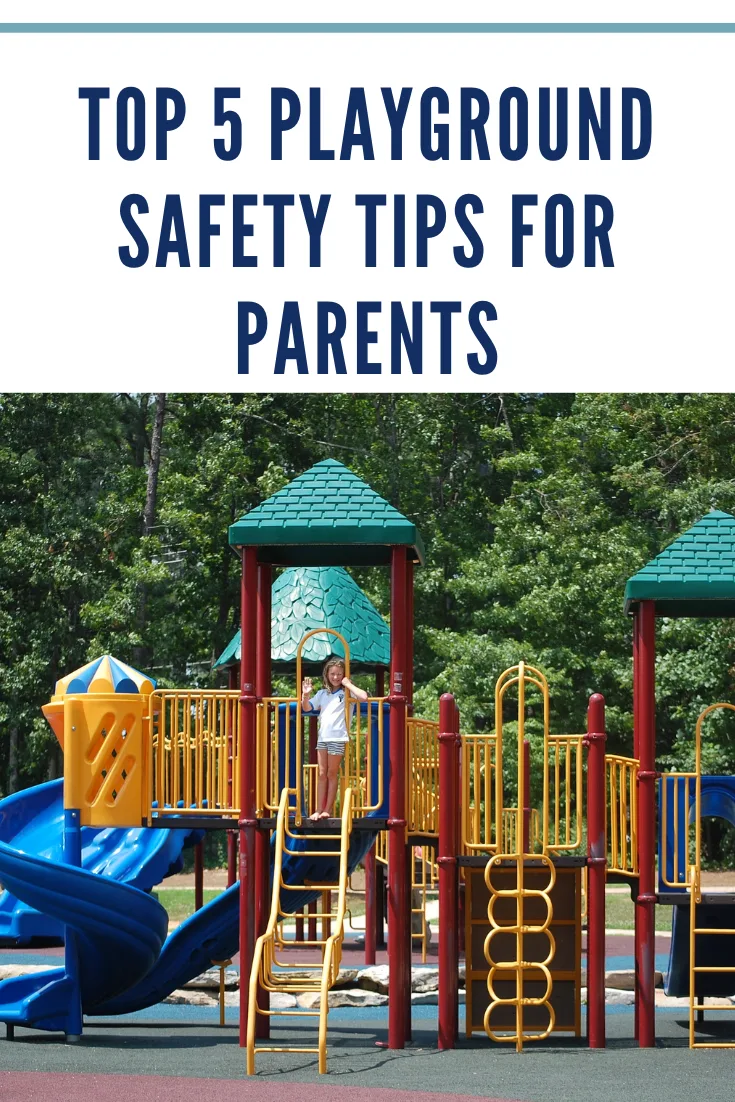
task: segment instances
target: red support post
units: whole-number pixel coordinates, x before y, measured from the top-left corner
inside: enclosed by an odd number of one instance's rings
[[[237,880],[237,831],[230,829],[227,833],[227,888],[233,886]],[[228,704],[228,732],[227,736],[228,744],[228,803],[232,808],[233,788],[233,725],[234,717]],[[228,668],[228,689],[235,690],[239,688],[239,666],[233,665]]]
[[[392,1049],[403,1049],[410,1035],[411,939],[411,921],[406,810],[406,683],[407,589],[406,547],[392,547],[391,568],[391,612],[390,724],[390,754],[388,878],[388,933],[390,957],[388,1047]]]
[[[588,922],[587,945],[588,1006],[587,1013],[588,1040],[591,1048],[605,1048],[605,894],[607,859],[606,830],[605,702],[602,694],[593,694],[589,700],[585,744],[588,750],[587,771],[588,863]]]
[[[635,905],[636,917],[635,949],[636,953],[636,997],[639,1047],[655,1047],[655,935],[654,916],[656,899],[655,888],[655,848],[656,784],[657,774],[655,766],[655,605],[653,601],[641,601],[636,613],[639,618],[638,655],[638,678],[633,679],[639,690],[639,706],[634,717],[638,722],[637,744],[639,761],[638,784],[638,842],[639,888]]]
[[[271,598],[272,572],[270,564],[257,564],[257,579],[256,635],[257,635],[255,689],[258,702],[271,695]],[[263,934],[267,926],[270,908],[270,831],[258,828],[255,839],[256,936]],[[266,1014],[258,1016],[256,1023],[256,1038],[265,1039],[270,1036],[270,1019]],[[265,1012],[270,1009],[270,995],[264,987],[258,986],[258,1007]]]
[[[256,784],[256,714],[257,700],[255,692],[256,657],[257,575],[257,553],[255,547],[244,547],[242,552],[241,619],[241,715],[240,784],[241,802],[239,827],[240,835],[239,859],[240,869],[240,914],[239,918],[240,972],[243,981],[240,985],[240,1044],[243,1048],[247,1042],[248,1000],[249,981],[254,951],[256,923],[255,899],[257,889],[255,857],[257,826],[255,798]]]
[[[414,648],[414,565],[412,559],[407,558],[406,565],[406,662],[405,693],[407,700],[407,712],[408,716],[413,716]]]
[[[203,907],[203,876],[204,872],[203,849],[203,841],[196,844],[194,848],[194,908],[196,912]]]
[[[633,620],[633,712],[634,720],[633,757],[639,760],[639,742],[641,726],[641,698],[639,678],[640,670],[640,618],[636,609]],[[639,1011],[637,957],[635,963],[635,986],[636,996],[634,1010],[634,1038],[639,1041]],[[638,944],[639,935],[638,922],[638,909],[634,906],[634,946]]]
[[[256,695],[260,698],[271,696],[271,609],[272,569],[269,564],[258,564],[257,571],[257,598],[256,627],[258,643],[256,654]]]
[[[309,941],[314,942],[317,940],[317,921],[316,917],[317,909],[317,901],[313,901],[308,904],[308,925],[307,932]]]
[[[376,861],[376,904],[375,929],[376,949],[386,949],[385,933],[386,911],[386,886],[385,863]]]
[[[373,843],[364,861],[365,897],[365,966],[371,966],[376,964],[376,861],[375,845]]]
[[[456,740],[456,706],[452,694],[445,694],[440,698],[439,715],[439,786],[441,797],[439,815],[438,862],[439,870],[439,935],[438,958],[439,971],[438,1044],[439,1049],[455,1048],[458,1034],[458,924],[457,807],[458,801]]]

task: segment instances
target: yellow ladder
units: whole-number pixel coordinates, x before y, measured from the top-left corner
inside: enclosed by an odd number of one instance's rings
[[[735,936],[735,929],[727,928],[697,928],[696,913],[697,904],[701,902],[701,872],[697,862],[690,869],[690,910],[689,921],[690,925],[689,964],[689,1047],[693,1049],[698,1048],[735,1048],[735,1042],[695,1041],[695,1013],[702,1008],[697,1004],[696,985],[696,977],[700,974],[718,974],[735,972],[735,967],[719,966],[696,966],[696,935]],[[706,1006],[708,1011],[724,1011],[735,1012],[735,1005],[730,1001]]]
[[[342,803],[338,881],[326,883],[284,884],[282,873],[283,856],[336,858],[336,850],[323,847],[298,850],[289,847],[289,842],[297,838],[303,842],[303,835],[297,836],[290,831],[288,822],[289,792],[286,788],[281,793],[277,818],[272,901],[266,932],[257,939],[250,978],[247,1042],[247,1074],[255,1074],[255,1052],[297,1052],[318,1053],[319,1074],[327,1071],[327,1032],[328,994],[338,978],[343,943],[348,875],[348,857],[352,817],[352,790],[347,788]],[[322,951],[322,964],[320,968],[306,969],[300,964],[285,964],[276,958],[276,950],[286,948],[282,930],[282,919],[292,916],[281,908],[282,891],[337,891],[337,915],[324,912],[316,917],[333,924],[333,933],[315,941],[300,942],[298,946],[319,946]],[[268,1046],[255,1044],[256,1022],[258,1014],[273,1018],[281,1016],[314,1017],[319,1019],[318,1046]],[[258,1005],[258,986],[272,992],[299,994],[318,992],[320,996],[319,1010],[263,1010]],[[309,832],[310,843],[335,842],[336,835]],[[299,973],[298,978],[292,973],[296,968]]]
[[[487,980],[489,1002],[484,1017],[484,1028],[491,1039],[500,1042],[515,1042],[517,1052],[522,1051],[524,1042],[543,1039],[549,1036],[555,1025],[555,1013],[550,1000],[553,986],[550,966],[554,958],[556,945],[550,926],[553,916],[551,894],[556,878],[555,866],[549,857],[544,855],[495,855],[488,861],[485,871],[485,881],[490,893],[488,917],[491,928],[484,942],[485,957],[490,967]],[[548,940],[548,953],[543,961],[524,960],[524,938],[528,935],[544,934]],[[526,858],[545,867],[549,874],[548,883],[542,888],[526,888],[524,882]],[[545,1007],[548,1014],[548,1026],[543,1030],[532,1032],[527,1028],[524,1019],[524,1010],[531,1007]],[[511,936],[515,945],[514,959],[493,959],[493,940],[500,935]],[[515,1008],[515,1028],[501,1026],[494,1029],[491,1023],[493,1012],[502,1006]],[[493,882],[493,870],[501,868],[516,871],[515,888],[499,889]],[[528,921],[525,912],[526,901],[543,898],[546,913],[542,921]],[[511,900],[515,905],[514,921],[507,921],[507,915],[496,919],[495,908],[500,900]],[[538,996],[526,996],[527,984],[542,977],[545,987]],[[496,991],[495,982],[510,982],[512,994],[504,998]]]
[[[496,804],[496,852],[488,861],[485,870],[485,882],[490,894],[488,905],[489,930],[484,943],[484,953],[489,966],[487,981],[489,1001],[482,1021],[487,1035],[497,1042],[514,1042],[519,1053],[526,1041],[541,1040],[549,1036],[555,1026],[555,1014],[551,1001],[553,983],[550,968],[557,947],[550,927],[553,917],[552,891],[556,881],[556,869],[547,852],[549,848],[560,848],[556,830],[553,847],[549,841],[548,753],[549,741],[549,697],[547,680],[539,670],[521,663],[505,671],[497,680],[495,689],[496,753],[498,776],[502,784],[503,698],[512,685],[518,685],[517,718],[517,780],[518,806],[513,816],[504,815],[502,787],[498,789]],[[527,685],[540,690],[543,706],[544,729],[544,822],[542,854],[525,854],[523,822],[523,799],[526,767],[524,751],[526,692]],[[537,941],[539,934],[547,938],[548,950],[542,960],[527,960],[524,942],[531,935]],[[526,1009],[544,1007],[548,1016],[548,1025],[544,1029],[531,1031],[524,1020]],[[540,887],[526,887],[526,861],[533,863],[534,870],[548,870],[548,882]],[[493,942],[501,936],[516,947],[512,958],[495,960]],[[514,1008],[514,1028],[507,1022],[493,1028],[492,1015],[500,1007]],[[493,872],[502,880],[501,868],[510,873],[515,869],[515,885],[502,889],[494,881]],[[542,917],[538,914],[529,916],[526,904],[543,899]],[[543,983],[543,990],[537,995],[527,995],[528,984]],[[511,994],[502,997],[496,989],[495,983],[509,984]],[[570,761],[568,757],[566,772],[571,779]],[[497,917],[495,912],[498,905],[503,913]],[[558,763],[554,775],[560,774]],[[534,949],[533,956],[542,955]]]
[[[690,896],[689,935],[689,1048],[735,1048],[735,1041],[727,1042],[695,1041],[695,1012],[700,1009],[697,1005],[696,984],[696,975],[710,973],[735,973],[735,966],[696,966],[696,940],[698,935],[735,936],[735,930],[728,928],[698,928],[696,919],[697,905],[702,903],[701,880],[701,782],[702,778],[701,757],[701,731],[704,719],[712,712],[719,709],[735,711],[735,705],[725,702],[717,702],[704,709],[697,719],[695,731],[695,807],[694,811],[695,833],[694,860],[689,868],[688,889]],[[735,1006],[731,1002],[707,1006],[708,1010],[734,1012]]]

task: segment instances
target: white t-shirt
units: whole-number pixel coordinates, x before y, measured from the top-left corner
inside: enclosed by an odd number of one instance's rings
[[[345,691],[341,686],[334,693],[324,688],[318,690],[310,702],[313,710],[319,709],[319,739],[330,742],[345,743],[349,741],[345,718]],[[351,713],[355,710],[351,707]]]

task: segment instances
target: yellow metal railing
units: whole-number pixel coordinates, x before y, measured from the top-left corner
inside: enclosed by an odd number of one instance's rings
[[[257,773],[256,804],[261,814],[276,815],[283,787],[288,787],[290,808],[298,823],[315,810],[318,784],[318,762],[310,760],[309,750],[310,732],[310,714],[302,710],[300,699],[269,697],[259,703],[257,713]],[[354,814],[365,815],[378,810],[383,804],[385,794],[385,711],[383,698],[370,698],[362,706],[350,697],[349,737],[341,770],[336,805],[339,816],[346,789],[351,788]],[[364,706],[368,714],[361,714]]]
[[[422,963],[426,963],[428,947],[431,940],[431,932],[427,913],[428,893],[438,891],[438,867],[436,863],[436,854],[433,848],[429,846],[414,847],[413,853],[411,886],[412,890],[411,912],[413,917],[411,937],[413,946],[418,944],[421,952]],[[417,919],[418,930],[413,929],[415,919]]]
[[[409,717],[407,721],[407,786],[408,832],[438,837],[439,794],[439,759],[438,722]]]
[[[637,759],[613,755],[606,755],[606,826],[608,871],[635,878],[638,874],[637,826],[638,822],[637,781],[639,763]]]
[[[288,828],[289,790],[284,788],[280,798],[277,818],[272,900],[268,924],[265,933],[257,939],[250,977],[247,1043],[247,1074],[255,1073],[255,1057],[257,1052],[299,1052],[318,1053],[318,1071],[325,1074],[327,1067],[327,1034],[328,994],[338,978],[343,941],[348,877],[348,856],[352,816],[351,790],[347,789],[343,797],[341,831],[339,839],[339,874],[336,882],[300,884],[285,883],[283,879],[283,857],[292,853],[300,857],[308,856],[335,859],[334,835],[309,832],[308,850],[293,850],[289,844],[297,837],[303,842],[304,835],[294,835]],[[291,914],[281,906],[282,894],[291,891],[302,892],[306,890],[326,892],[336,891],[337,897],[336,914],[324,910],[315,917],[321,918],[324,936],[316,941],[299,942],[298,946],[319,946],[322,951],[322,966],[309,972],[300,964],[287,964],[275,957],[276,948],[285,948],[281,922]],[[256,1020],[258,1015],[273,1017],[281,1016],[316,1017],[320,1020],[317,1046],[256,1046]],[[319,992],[319,1010],[265,1010],[258,1005],[258,986],[270,991],[296,994]],[[325,928],[333,924],[332,932],[327,933]]]
[[[660,849],[660,880],[663,885],[680,889],[690,886],[693,868],[696,864],[690,823],[698,817],[698,806],[695,801],[695,815],[692,817],[690,794],[694,786],[696,802],[696,772],[685,773],[665,773],[661,778]]]
[[[542,819],[543,823],[543,851],[558,853],[580,849],[583,841],[582,831],[584,762],[583,757],[583,735],[550,735],[545,739],[544,752],[544,787]]]
[[[172,817],[187,812],[205,816],[238,818],[240,805],[239,778],[240,712],[238,692],[221,690],[156,690],[150,696],[151,746],[147,816]]]
[[[462,735],[461,839],[463,851],[468,854],[497,852],[499,839],[503,837],[502,820],[502,753],[499,749],[497,733]]]
[[[504,807],[502,814],[502,824],[504,847],[510,853],[516,852],[521,844],[518,838],[519,824],[522,820],[523,809],[515,807]],[[538,809],[529,809],[529,838],[528,853],[535,853],[542,843],[541,819]]]

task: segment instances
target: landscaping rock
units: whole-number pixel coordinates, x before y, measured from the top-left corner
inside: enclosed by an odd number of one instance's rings
[[[363,969],[358,972],[357,981],[358,986],[368,991],[373,991],[387,995],[388,991],[388,983],[389,969],[388,965],[377,965]]]
[[[328,998],[329,1009],[333,1008],[350,1006],[357,1007],[370,1007],[386,1005],[388,1001],[387,996],[360,988],[354,988],[334,991],[330,991]],[[308,992],[297,996],[298,1006],[303,1009],[318,1009],[320,1002],[320,992]]]
[[[680,1008],[688,1010],[689,1006],[689,1001],[688,997],[680,997],[666,996],[662,991],[656,992],[655,999],[655,1006],[665,1008]],[[724,997],[726,998],[704,997],[704,1008],[717,1006],[729,1001],[735,1005],[735,999]]]
[[[438,991],[422,991],[420,992],[412,992],[411,997],[411,1005],[438,1005]]]
[[[605,994],[605,1001],[606,1005],[633,1005],[635,1000],[634,992],[627,990],[623,990],[608,988]]]
[[[281,1010],[293,1008],[297,1007],[297,1000],[296,996],[290,993],[282,992],[270,992],[270,1007],[274,1010]]]
[[[335,989],[340,989],[346,987],[354,988],[356,985],[359,974],[359,969],[340,969],[335,986],[334,984]]]
[[[218,998],[203,990],[190,990],[178,989],[173,992],[163,1001],[169,1004],[183,1004],[197,1006],[216,1006],[219,1002]]]
[[[605,973],[605,987],[621,990],[635,991],[635,970],[612,970]],[[655,987],[663,987],[663,974],[659,971],[655,971]]]
[[[315,968],[299,970],[288,970],[288,976],[289,982],[296,984],[300,984],[305,981],[312,982],[316,980],[320,980],[321,974],[321,966],[315,966]]]
[[[0,980],[15,978],[40,972],[47,971],[49,967],[53,967],[53,963],[48,965],[24,965],[16,964],[0,965]],[[63,963],[63,958],[58,958],[57,964]]]
[[[412,969],[411,981],[412,991],[417,993],[434,992],[438,991],[438,968],[431,967],[431,968]]]
[[[190,980],[184,985],[184,989],[189,990],[211,990],[218,993],[220,984],[220,971],[218,967],[213,967]],[[237,969],[233,968],[225,968],[225,990],[231,990],[239,988],[239,973]]]

